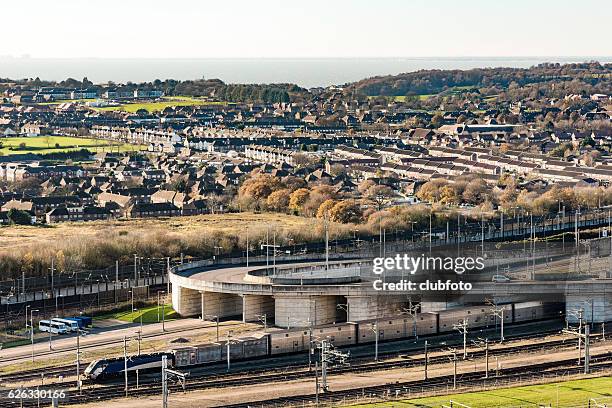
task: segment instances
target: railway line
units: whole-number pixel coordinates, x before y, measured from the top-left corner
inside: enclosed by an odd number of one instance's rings
[[[192,372],[184,388],[185,392],[213,388],[222,388],[305,379],[313,376],[307,365],[275,370],[265,369],[245,372],[211,375]],[[77,384],[73,382],[63,384],[68,390],[64,404],[78,404],[115,398],[124,394],[123,379],[113,383],[91,387],[87,386],[80,396],[75,389]],[[366,373],[385,370],[423,366],[425,357],[414,357],[404,356],[404,358],[373,363],[370,356],[367,362],[362,359],[358,360],[358,364],[345,367],[338,367],[329,371],[331,375],[354,373]],[[569,347],[575,347],[575,342],[568,339],[560,339],[540,342],[533,344],[510,345],[499,349],[492,349],[491,352],[498,356],[507,356],[511,354],[526,353],[547,350],[557,350]],[[139,396],[160,394],[159,377],[149,375],[142,375],[140,383],[141,387],[137,392]],[[444,355],[439,355],[428,358],[429,364],[438,364],[448,362],[448,357]],[[471,350],[468,360],[473,360],[484,356],[484,350]],[[173,391],[183,391],[182,387],[172,386]],[[432,352],[444,346],[432,347]]]
[[[364,387],[321,393],[318,397],[320,403],[337,405],[346,401],[360,397],[368,397],[378,399],[382,399],[390,397],[400,397],[410,395],[411,389],[413,393],[427,389],[432,390],[443,388],[450,389],[453,384],[453,375],[444,375],[423,380],[402,382],[377,386]],[[530,379],[536,380],[546,375],[550,376],[555,374],[564,375],[580,374],[584,368],[576,366],[574,359],[498,370],[498,375],[487,379],[484,371],[476,371],[462,374],[457,376],[457,384],[465,387],[470,385],[481,387],[487,384],[492,384],[506,380],[517,379],[525,380]],[[313,406],[317,398],[315,394],[298,395],[300,396],[276,398],[247,403],[223,404],[223,408],[235,408],[295,407]],[[592,358],[592,373],[612,369],[612,362],[609,356]]]
[[[57,380],[57,377],[62,376],[65,378],[74,376],[76,372],[76,367],[74,363],[72,364],[44,368],[44,376],[40,376],[43,369],[40,368],[28,370],[24,370],[14,373],[0,375],[0,384],[5,383],[18,384],[40,379],[43,384],[47,380]],[[286,361],[281,356],[274,359],[268,364],[268,360],[258,360],[258,366],[268,366],[261,370],[256,372],[285,371],[288,369],[295,369],[307,367],[303,362],[303,358],[298,361],[288,365]],[[387,351],[379,350],[379,357],[385,359],[399,357],[404,355],[408,357],[412,354],[421,352],[422,346],[415,348],[416,339],[412,345],[409,339],[391,341],[381,344],[391,346],[396,344],[402,347],[407,342],[409,343],[404,346],[410,349],[410,353],[395,350]],[[516,334],[507,334],[505,337],[507,341],[512,341],[538,339],[544,336],[560,333],[558,329],[550,328],[552,329],[541,330],[536,333],[524,332]],[[459,341],[446,341],[448,335],[428,336],[429,342],[429,350],[434,351],[452,344],[459,344]],[[511,325],[510,329],[521,330],[529,330],[532,323]],[[371,360],[370,351],[367,355],[361,356],[357,355],[352,357],[353,361],[364,361]],[[207,369],[217,366],[220,366],[214,370],[217,372],[225,372],[225,367],[218,364],[206,365]],[[81,361],[81,375],[90,361]],[[597,339],[597,334],[591,334],[592,339]],[[189,329],[187,328],[183,330],[177,330],[178,333]],[[282,364],[284,364],[282,368],[277,367]],[[549,323],[544,320],[543,324]],[[248,368],[250,373],[254,372]],[[71,384],[65,381],[64,384]],[[71,383],[75,387],[76,383]],[[362,344],[361,347],[367,347]],[[434,343],[438,340],[438,344]]]
[[[215,328],[215,324],[210,324],[208,325],[195,325],[173,329],[167,329],[163,332],[143,334],[140,339],[153,339],[157,337],[190,332],[197,330]],[[95,349],[106,346],[121,345],[122,343],[122,339],[113,339],[111,340],[101,340],[94,343],[86,343],[80,345],[80,350]],[[59,353],[76,351],[77,347],[75,346],[65,346],[63,347],[56,347],[52,350],[36,353],[35,358],[53,356]],[[28,350],[23,356],[12,357],[8,358],[2,358],[2,363],[18,362],[31,359],[31,355]],[[241,321],[233,323],[224,324],[223,327],[230,327],[242,325]],[[5,377],[5,375],[0,375],[0,383]],[[73,338],[77,339],[74,335]]]

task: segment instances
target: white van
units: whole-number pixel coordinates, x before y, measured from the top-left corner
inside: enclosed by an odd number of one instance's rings
[[[66,334],[69,330],[67,326],[61,323],[47,320],[41,320],[39,323],[39,330],[42,332],[49,332],[53,334]]]

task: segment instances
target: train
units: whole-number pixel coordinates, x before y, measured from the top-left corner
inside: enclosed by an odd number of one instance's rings
[[[328,338],[335,347],[344,347],[374,342],[376,327],[380,341],[398,340],[421,336],[427,336],[446,333],[454,331],[453,325],[467,321],[468,328],[476,329],[494,326],[500,322],[500,318],[495,315],[490,305],[460,307],[436,312],[416,313],[412,316],[408,315],[355,322],[350,322],[307,328],[299,328],[275,331],[256,337],[233,338],[229,346],[230,360],[234,361],[247,360],[309,351],[311,340]],[[164,353],[146,354],[128,357],[128,373],[157,369],[161,369],[162,356],[166,355],[168,367],[180,369],[226,361],[228,349],[226,342],[211,343],[173,348]],[[564,303],[546,303],[538,301],[531,302],[512,303],[498,306],[498,310],[503,308],[504,324],[520,323],[562,317]],[[85,377],[91,380],[98,381],[112,377],[124,375],[125,363],[123,358],[109,358],[92,361],[85,370]]]

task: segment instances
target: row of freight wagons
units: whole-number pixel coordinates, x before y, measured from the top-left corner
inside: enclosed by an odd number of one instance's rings
[[[377,324],[380,341],[391,340],[449,332],[454,331],[453,326],[467,319],[468,328],[478,328],[494,326],[500,322],[493,312],[491,306],[470,306],[435,312],[418,313],[415,317],[405,316],[394,318],[387,318],[356,323],[349,322],[310,329],[298,329],[286,330],[269,333],[257,338],[253,337],[232,339],[229,346],[230,360],[239,360],[284,354],[302,352],[308,350],[311,339],[329,339],[334,346],[339,347],[371,342],[375,341],[375,333],[373,329]],[[563,303],[524,302],[504,305],[504,324],[517,323],[560,317],[563,309]],[[224,361],[227,357],[227,342],[216,343],[176,348],[169,351],[175,356],[175,366],[180,367]]]

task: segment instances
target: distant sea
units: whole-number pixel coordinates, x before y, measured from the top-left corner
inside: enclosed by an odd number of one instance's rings
[[[261,59],[98,59],[94,58],[80,59],[44,59],[25,57],[0,57],[0,77],[15,79],[39,77],[46,80],[60,80],[70,77],[81,79],[86,76],[96,83],[109,81],[122,82],[138,82],[172,78],[179,80],[205,78],[218,78],[227,83],[269,83],[290,82],[305,87],[340,85],[373,76],[395,74],[423,69],[467,69],[479,67],[529,67],[544,62],[556,62],[563,63],[593,61],[612,62],[612,57],[473,57],[381,58]]]

